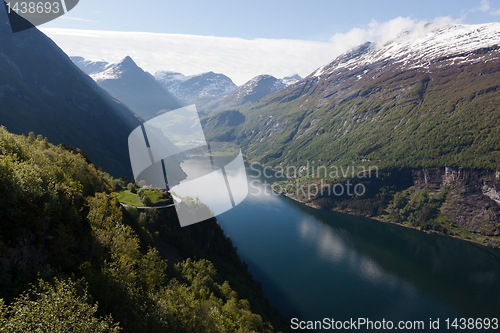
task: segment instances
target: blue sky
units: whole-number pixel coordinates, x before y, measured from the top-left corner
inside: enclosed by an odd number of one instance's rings
[[[178,1],[166,1],[154,0],[141,2],[124,0],[80,0],[79,4],[70,12],[64,16],[39,27],[70,55],[76,55],[115,62],[129,54],[142,67],[151,72],[161,69],[178,71],[188,75],[211,70],[228,75],[239,85],[259,74],[282,76],[297,73],[304,76],[357,44],[414,28],[422,22],[443,21],[450,23],[476,24],[500,21],[500,0],[411,1],[313,0],[306,1],[289,0],[285,1],[265,0],[239,1],[235,0],[203,1],[198,0]]]
[[[392,0],[378,1],[356,0],[343,1],[325,0],[279,0],[254,0],[250,1],[232,0],[219,0],[215,1],[199,0],[177,1],[152,0],[148,1],[106,0],[80,0],[79,4],[65,17],[46,24],[44,27],[98,30],[150,32],[199,35],[225,37],[287,39],[296,39],[318,41],[327,41],[336,33],[345,33],[353,28],[365,26],[374,19],[379,22],[385,22],[400,16],[419,20],[432,21],[435,17],[448,16],[455,19],[462,18],[464,23],[472,24],[499,21],[500,15],[500,1],[460,0],[449,1],[429,0],[410,1]],[[489,4],[483,11],[478,9],[485,4]]]

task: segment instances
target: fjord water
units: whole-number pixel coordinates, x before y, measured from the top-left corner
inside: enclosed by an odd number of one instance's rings
[[[423,320],[428,331],[429,319],[435,320],[440,319],[440,330],[446,331],[446,318],[500,318],[500,251],[445,236],[429,235],[419,231],[360,217],[323,210],[314,209],[272,192],[269,185],[250,177],[250,193],[244,202],[228,212],[218,216],[219,223],[238,249],[239,254],[248,264],[255,278],[262,282],[263,288],[271,303],[288,316],[303,321],[311,321],[331,318],[344,321],[363,317],[372,320],[410,321]]]

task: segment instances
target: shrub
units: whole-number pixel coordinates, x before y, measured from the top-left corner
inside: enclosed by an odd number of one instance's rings
[[[146,206],[152,206],[153,204],[153,203],[149,196],[145,194],[144,195],[141,199],[141,202]]]
[[[99,307],[87,303],[88,297],[86,289],[79,295],[75,287],[75,283],[71,281],[60,281],[55,278],[55,287],[40,279],[38,286],[23,294],[14,300],[10,306],[5,306],[0,298],[0,331],[17,332],[28,332],[32,331],[43,332],[118,332],[122,329],[114,322],[110,316],[100,318],[94,317]]]
[[[137,191],[137,189],[135,185],[136,184],[130,183],[127,185],[127,189],[131,191],[130,192],[135,194]]]

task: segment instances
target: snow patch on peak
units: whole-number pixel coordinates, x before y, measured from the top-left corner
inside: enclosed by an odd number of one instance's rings
[[[170,71],[157,71],[154,75],[155,79],[163,83],[165,83],[173,81],[179,81],[184,82],[187,78],[186,76],[178,72]]]
[[[274,82],[274,88],[271,90],[277,91],[285,88],[286,86],[286,85],[283,81],[279,80],[276,80],[275,84]]]
[[[71,56],[70,58],[75,65],[87,74],[89,75],[94,74],[96,74],[103,71],[109,64],[109,63],[103,60],[94,60],[88,59],[78,56]]]
[[[280,79],[282,83],[286,86],[288,86],[296,83],[302,80],[302,77],[297,74],[295,74],[293,75],[284,77]]]
[[[104,70],[98,73],[90,75],[92,79],[97,82],[105,80],[111,80],[118,79],[123,76],[123,74],[130,71],[144,73],[144,71],[140,68],[137,65],[132,59],[131,57],[127,56],[119,62],[115,64],[110,64],[105,67]]]
[[[167,71],[159,71],[154,74],[155,79],[161,83],[164,87],[178,98],[182,100],[190,100],[198,97],[219,98],[233,91],[238,87],[233,83],[231,79],[223,74],[215,73],[211,71],[193,75],[187,76],[177,72]]]
[[[94,81],[98,82],[106,80],[111,80],[118,79],[121,77],[122,71],[120,71],[116,68],[111,68],[99,73],[90,75],[90,76]]]
[[[397,38],[384,44],[376,43],[367,43],[340,56],[329,64],[319,68],[309,76],[318,77],[342,69],[351,70],[384,61],[390,61],[399,65],[401,69],[422,68],[428,69],[433,60],[455,55],[464,55],[483,48],[489,48],[500,45],[500,22],[474,25],[454,24],[434,30],[431,24],[424,28],[402,34]]]
[[[126,56],[126,57],[116,64],[109,65],[108,68],[115,67],[119,68],[123,71],[126,71],[131,69],[135,69],[139,68],[132,58],[130,56]]]
[[[314,77],[318,77],[322,75],[324,71],[325,67],[327,67],[327,65],[325,65],[320,67],[311,74],[310,75]]]

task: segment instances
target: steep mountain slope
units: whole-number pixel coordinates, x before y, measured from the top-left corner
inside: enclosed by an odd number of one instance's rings
[[[162,84],[162,86],[179,99],[185,101],[189,104],[196,104],[201,105],[224,96],[235,90],[237,87],[230,78],[222,74],[210,72],[189,76],[185,76],[181,73],[165,71],[157,71],[154,76],[156,80]]]
[[[245,121],[245,116],[236,110],[230,110],[226,111],[223,111],[213,116],[204,118],[202,119],[201,124],[205,133],[207,132],[206,139],[210,141],[222,141],[229,142],[235,139],[234,131],[237,126]],[[216,132],[215,136],[211,136],[215,134]]]
[[[62,146],[54,146],[45,140],[12,134],[0,127],[0,331],[17,332],[174,332],[288,332],[289,321],[273,307],[265,297],[260,284],[255,280],[214,218],[185,228],[181,228],[174,208],[140,211],[135,208],[121,206],[113,189],[121,190],[126,184],[97,169],[79,153],[74,153]],[[109,330],[95,322],[103,319],[107,322],[118,322],[122,330]],[[65,290],[50,287],[63,282],[72,287]],[[31,284],[46,285],[36,292]],[[24,302],[15,302],[16,297],[21,297]],[[31,288],[30,298],[24,293]],[[77,290],[84,291],[85,298]]]
[[[264,98],[259,102],[241,111],[245,118],[244,122],[237,125],[205,119],[207,136],[213,140],[229,138],[240,144],[249,158],[277,167],[306,167],[311,177],[311,165],[316,166],[316,174],[311,178],[281,184],[290,196],[315,206],[356,213],[433,232],[443,233],[500,247],[500,186],[499,180],[500,159],[500,23],[480,25],[457,25],[419,34],[409,33],[383,46],[368,43],[339,57],[331,63],[320,68],[301,81]],[[366,193],[355,198],[346,194],[338,195],[327,192],[305,195],[298,190],[331,186],[345,180],[350,177],[366,188]],[[340,167],[351,167],[350,172],[358,171],[369,166],[377,166],[381,171],[374,180],[354,173],[330,173]]]
[[[105,70],[105,69],[109,64],[108,62],[102,61],[96,61],[88,60],[82,57],[76,56],[69,57],[77,67],[78,67],[88,75],[95,74],[99,73]]]
[[[366,44],[338,58],[301,81],[267,97],[243,112],[247,119],[236,132],[252,158],[275,163],[304,162],[308,160],[322,160],[328,163],[376,162],[382,165],[417,167],[447,166],[496,168],[500,166],[499,87],[500,23],[477,26],[455,26],[428,33],[417,38],[407,36],[379,48],[371,44]]]
[[[156,81],[152,75],[144,71],[128,56],[116,64],[108,65],[104,71],[91,75],[96,82],[110,93],[128,106],[146,120],[154,117],[162,110],[175,110],[183,105],[180,101],[167,91]]]
[[[234,91],[226,96],[205,105],[201,109],[208,113],[233,109],[240,109],[256,103],[266,96],[281,89],[285,88],[287,84],[271,75],[259,75],[238,88]],[[290,78],[286,78],[286,82],[290,82]],[[294,81],[296,78],[292,78]]]
[[[13,34],[8,23],[5,6],[0,6],[0,92],[0,123],[10,131],[20,134],[27,134],[33,130],[36,134],[41,134],[56,144],[63,143],[80,148],[88,152],[91,159],[106,171],[118,176],[132,175],[128,154],[127,141],[129,133],[140,123],[131,110],[113,98],[73,64],[66,54],[41,32],[34,28]]]

